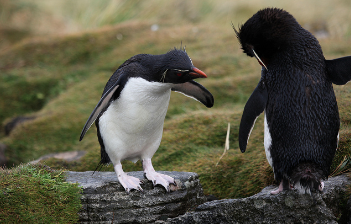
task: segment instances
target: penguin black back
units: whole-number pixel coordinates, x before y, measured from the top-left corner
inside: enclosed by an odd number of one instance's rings
[[[330,61],[325,59],[318,41],[312,34],[300,26],[293,16],[281,9],[273,8],[268,8],[259,11],[254,15],[243,25],[238,30],[234,29],[243,50],[249,57],[255,57],[262,66],[261,80],[245,106],[239,132],[239,144],[242,152],[245,151],[250,132],[258,115],[265,110],[265,148],[268,161],[273,168],[276,180],[281,183],[284,181],[299,185],[307,192],[314,189],[318,190],[322,180],[328,177],[337,146],[339,126],[339,117],[337,103],[331,83],[344,84],[351,79],[351,57]]]

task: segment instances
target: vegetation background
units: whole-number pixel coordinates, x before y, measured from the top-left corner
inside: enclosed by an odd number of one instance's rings
[[[82,150],[87,152],[81,160],[74,162],[52,159],[45,161],[46,165],[56,169],[65,169],[81,171],[94,170],[99,161],[99,148],[95,126],[90,129],[82,142],[78,141],[81,130],[100,97],[105,84],[116,68],[127,59],[138,53],[162,54],[175,47],[185,46],[195,66],[204,71],[209,77],[198,81],[211,91],[215,99],[214,107],[209,109],[197,102],[178,93],[172,93],[171,100],[165,123],[162,143],[153,158],[155,170],[162,170],[198,172],[205,192],[220,198],[236,198],[250,196],[273,182],[272,170],[266,160],[263,145],[263,116],[259,117],[251,136],[246,153],[242,154],[238,147],[238,127],[245,103],[260,79],[260,67],[256,60],[243,55],[231,25],[238,27],[259,10],[268,7],[283,8],[292,14],[302,26],[314,34],[320,42],[326,59],[351,55],[351,0],[303,0],[289,1],[267,0],[171,0],[167,1],[157,0],[140,1],[134,0],[82,0],[78,1],[60,0],[41,1],[37,0],[0,0],[0,142],[6,144],[7,168],[16,167],[50,153]],[[351,143],[351,107],[350,102],[351,84],[334,87],[338,102],[341,120],[340,143],[332,168],[335,175],[348,169]],[[28,116],[36,118],[17,126],[8,136],[4,130],[5,125],[17,116]],[[231,124],[230,149],[216,166],[223,152],[228,123]],[[124,161],[123,166],[126,171],[141,170],[141,164]],[[112,171],[112,166],[103,169]]]

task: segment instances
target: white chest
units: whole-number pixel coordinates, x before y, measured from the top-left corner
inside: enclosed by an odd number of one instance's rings
[[[121,93],[119,98],[112,103],[109,108],[106,115],[110,117],[110,122],[124,126],[126,132],[137,133],[135,132],[144,131],[150,128],[156,127],[162,123],[162,125],[166,114],[170,98],[171,91],[171,87],[169,84],[149,82],[141,78],[133,78],[128,83]]]
[[[131,78],[122,91],[119,98],[113,102],[99,119],[100,132],[105,144],[105,148],[110,157],[115,157],[110,153],[115,153],[120,160],[128,158],[131,159],[140,158],[144,154],[153,154],[157,149],[161,141],[164,121],[168,107],[171,91],[171,84],[163,83],[149,82],[141,78]]]

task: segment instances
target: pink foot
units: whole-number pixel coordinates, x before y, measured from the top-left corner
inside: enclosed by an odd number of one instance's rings
[[[141,181],[137,178],[130,176],[129,176],[123,171],[122,166],[119,162],[118,164],[114,166],[115,171],[117,175],[119,181],[126,191],[128,193],[131,191],[129,190],[135,189],[139,191],[143,191],[143,190],[140,185]]]
[[[162,185],[167,191],[168,192],[170,191],[169,184],[173,184],[176,185],[175,182],[174,178],[171,177],[167,175],[161,174],[156,172],[153,167],[151,161],[151,159],[144,159],[143,162],[143,167],[146,178],[152,182],[154,186],[158,184]]]
[[[279,186],[277,190],[271,191],[270,193],[274,195],[279,194],[282,190],[283,192],[283,181],[281,181]]]

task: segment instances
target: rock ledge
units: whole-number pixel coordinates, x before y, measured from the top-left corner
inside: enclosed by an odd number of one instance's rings
[[[82,199],[82,203],[83,207],[79,213],[80,222],[87,223],[152,223],[181,215],[207,201],[196,173],[180,172],[172,172],[162,171],[158,172],[174,177],[178,187],[173,187],[168,194],[162,186],[153,186],[151,182],[145,179],[142,171],[134,172],[129,172],[128,175],[136,177],[142,180],[144,184],[142,184],[143,192],[133,191],[126,193],[118,181],[115,172],[95,172],[89,171],[85,172],[66,172],[66,182],[77,183],[83,188]]]
[[[203,223],[201,224],[210,223],[278,223],[337,223],[335,214],[339,215],[342,211],[339,205],[347,186],[351,183],[345,174],[341,176],[333,177],[326,181],[323,194],[315,193],[312,196],[307,194],[300,194],[296,191],[283,192],[278,195],[271,195],[270,192],[276,187],[272,186],[266,187],[259,193],[250,197],[239,199],[227,199],[207,202],[197,207],[195,211],[187,213],[178,217],[168,219],[164,223]]]
[[[324,193],[304,194],[300,194],[296,191],[283,192],[278,195],[269,194],[276,187],[272,186],[266,187],[259,193],[248,198],[216,200],[207,202],[196,173],[159,171],[161,173],[169,175],[176,179],[177,185],[168,194],[162,186],[153,187],[152,183],[144,178],[142,171],[127,173],[142,180],[144,192],[133,191],[128,195],[119,183],[115,172],[97,172],[93,175],[92,171],[87,172],[68,172],[66,181],[74,183],[78,182],[83,189],[82,200],[83,207],[79,213],[80,222],[87,223],[170,223],[174,224],[193,223],[268,223],[337,223],[337,216],[340,223],[351,223],[350,209],[351,197],[346,208],[341,207],[340,200],[344,200],[346,190],[351,181],[346,175],[329,178],[325,183]]]

